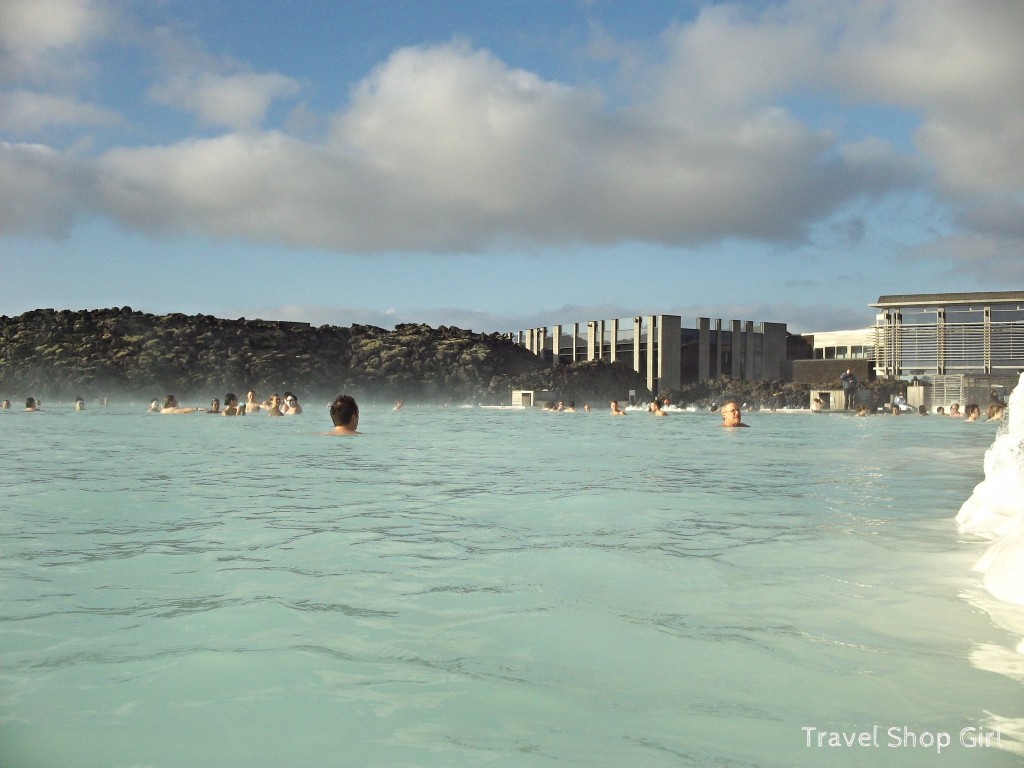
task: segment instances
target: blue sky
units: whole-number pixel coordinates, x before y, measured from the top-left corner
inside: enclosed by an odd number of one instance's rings
[[[490,331],[653,313],[788,323],[793,331],[823,331],[872,325],[870,303],[883,294],[1024,288],[1024,3],[957,0],[775,3],[373,0],[364,2],[0,0],[0,315],[44,307],[82,309],[130,305],[135,309],[338,324],[421,322]]]

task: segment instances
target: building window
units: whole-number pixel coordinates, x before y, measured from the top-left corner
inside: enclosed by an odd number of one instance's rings
[[[1016,322],[993,322],[991,326],[991,363],[993,368],[1007,368],[1015,370],[1024,367],[1024,322],[1018,321]]]
[[[945,319],[947,323],[957,323],[982,324],[984,320],[984,308],[980,306],[957,306],[953,307],[947,307],[945,313]]]
[[[965,323],[946,323],[945,331],[946,364],[948,369],[984,372],[984,359],[985,329],[983,324],[979,322]]]
[[[1024,322],[1024,307],[1016,306],[1008,306],[1004,307],[994,306],[991,309],[991,319],[993,323],[1020,323]]]
[[[902,325],[936,324],[937,320],[937,308],[916,308],[901,309],[900,313]]]
[[[902,370],[913,369],[924,369],[933,370],[937,368],[938,345],[938,327],[934,324],[912,324],[906,326],[902,326],[899,332],[899,352],[900,366]]]

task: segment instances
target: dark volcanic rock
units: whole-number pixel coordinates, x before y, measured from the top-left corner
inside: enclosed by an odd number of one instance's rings
[[[354,325],[349,328],[246,319],[228,320],[205,315],[188,316],[178,313],[158,316],[122,308],[83,311],[40,309],[13,318],[0,316],[0,389],[3,397],[94,397],[123,394],[162,398],[165,393],[201,399],[254,389],[262,395],[291,390],[306,396],[332,397],[342,391],[369,400],[404,399],[478,403],[509,403],[511,388],[557,388],[569,393],[621,396],[624,388],[636,388],[637,376],[628,368],[600,363],[581,363],[552,369],[527,350],[495,334],[482,334],[450,327],[403,324],[390,331],[372,326]]]

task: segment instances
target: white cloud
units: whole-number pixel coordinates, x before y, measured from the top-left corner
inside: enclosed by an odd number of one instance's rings
[[[200,39],[184,36],[166,26],[140,32],[140,39],[150,46],[160,73],[144,93],[150,100],[194,115],[201,126],[210,126],[238,131],[251,131],[260,127],[274,100],[290,98],[301,92],[302,87],[297,80],[277,72],[254,72],[249,65],[232,57],[209,52]]]
[[[962,3],[957,0],[916,1],[876,4],[849,5],[846,32],[829,65],[834,83],[854,98],[904,106],[920,111],[922,121],[917,144],[933,165],[946,192],[954,196],[1014,192],[1024,187],[1024,154],[1016,150],[1024,139],[1024,49],[1019,42],[1024,34],[1024,4],[1013,2]]]
[[[664,59],[641,78],[636,48],[629,48],[629,76],[646,81],[631,105],[609,104],[599,91],[544,79],[461,43],[399,49],[352,89],[346,110],[333,116],[326,140],[312,138],[322,117],[299,105],[286,125],[305,125],[300,136],[260,129],[273,102],[299,94],[300,82],[283,74],[250,72],[248,65],[206,55],[197,43],[158,29],[148,38],[168,76],[147,91],[157,101],[191,112],[205,126],[222,126],[233,132],[205,139],[187,137],[165,146],[114,147],[87,166],[69,156],[28,163],[24,150],[10,151],[33,170],[26,178],[29,199],[46,199],[45,185],[52,182],[58,230],[85,200],[121,222],[146,231],[186,232],[354,252],[409,251],[471,252],[518,243],[609,243],[642,241],[685,246],[735,237],[795,244],[811,227],[852,203],[876,200],[933,181],[935,198],[950,205],[962,227],[1003,242],[994,252],[1007,253],[1024,182],[1024,58],[1024,5],[1008,2],[961,3],[954,0],[842,3],[796,0],[762,7],[722,4],[705,7],[695,21],[664,33]],[[104,33],[104,14],[86,0],[0,1],[0,22],[4,61],[45,62],[51,54],[78,50]],[[880,105],[912,113],[919,121],[915,155],[907,157],[878,135],[848,141],[801,119],[790,100],[812,101],[824,93],[829,111]],[[71,122],[99,124],[113,116],[73,98],[22,90],[0,96],[0,127],[14,131]],[[9,228],[41,226],[34,210],[23,206],[3,214]],[[602,57],[616,50],[615,41],[601,40]],[[15,176],[2,182],[11,191],[23,182]]]
[[[660,85],[662,95],[651,103],[665,119],[693,125],[742,119],[789,95],[835,94],[843,107],[885,106],[913,113],[920,124],[914,139],[922,167],[932,170],[936,198],[947,203],[962,226],[980,232],[971,242],[994,254],[1019,253],[1019,242],[1002,236],[1008,217],[1024,218],[1024,152],[1024,59],[1024,4],[1008,1],[965,3],[954,0],[912,0],[824,4],[815,0],[796,0],[761,11],[729,4],[704,8],[696,21],[668,36],[671,52]],[[841,154],[863,173],[876,174],[876,191],[882,191],[889,171],[883,163],[856,163],[874,143],[870,138],[864,146],[841,148]],[[934,251],[973,262],[962,242]],[[882,149],[905,174],[912,172],[907,158],[898,158],[887,146]]]
[[[1016,232],[1008,232],[1006,228],[999,228],[995,234],[973,232],[957,233],[942,240],[916,249],[911,255],[915,258],[923,258],[932,261],[944,261],[952,265],[943,272],[953,282],[967,281],[970,285],[976,281],[995,282],[1007,286],[1015,286],[1024,283],[1024,259],[1020,258],[1024,250],[1024,233],[1020,224],[1021,214],[1019,209],[1016,214]]]
[[[207,71],[175,75],[165,82],[152,87],[149,93],[154,100],[195,114],[201,124],[226,127],[236,130],[245,130],[257,127],[261,124],[271,103],[276,99],[289,97],[299,93],[300,87],[296,81],[278,73],[239,73],[223,74]]]
[[[365,220],[360,221],[358,171],[352,163],[278,133],[247,133],[187,142],[163,148],[115,149],[99,158],[100,192],[107,211],[114,217],[146,231],[189,231],[222,237],[327,246],[347,239],[359,243]]]
[[[650,108],[660,120],[712,131],[724,121],[742,120],[773,102],[781,94],[818,81],[816,65],[820,62],[819,31],[815,24],[791,15],[784,6],[761,14],[748,7],[735,4],[723,4],[705,7],[693,23],[670,31],[664,36],[668,54],[663,65],[653,73],[658,81]]]
[[[107,110],[91,105],[83,103],[72,97],[59,96],[22,90],[6,93],[0,92],[0,130],[10,131],[15,134],[24,135],[47,127],[61,125],[81,125],[110,126],[118,124],[122,120],[119,116]]]
[[[830,136],[806,130],[781,109],[767,108],[701,130],[653,121],[648,114],[608,111],[593,92],[576,90],[509,67],[486,52],[450,45],[399,50],[355,90],[349,111],[338,116],[326,145],[310,144],[275,133],[229,135],[158,148],[115,149],[102,158],[103,188],[112,214],[137,226],[170,229],[184,227],[216,236],[264,239],[295,245],[369,252],[387,250],[474,251],[507,241],[611,243],[632,240],[689,244],[729,236],[774,240],[799,239],[808,225],[854,197],[900,188],[914,181],[913,167],[877,141],[872,152],[836,152]]]
[[[41,234],[53,237],[62,237],[68,234],[76,216],[82,213],[88,205],[88,191],[92,184],[92,174],[86,165],[45,147],[34,145],[0,143],[0,234]]]
[[[66,56],[79,54],[88,44],[104,35],[111,18],[104,3],[93,0],[0,0],[0,81],[13,81],[21,78],[40,82],[56,77],[67,77],[70,67]]]

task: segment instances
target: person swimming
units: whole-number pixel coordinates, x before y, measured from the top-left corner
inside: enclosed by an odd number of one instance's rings
[[[281,410],[281,398],[277,393],[271,395],[269,402],[269,407],[266,409],[270,417],[279,417],[284,415]]]
[[[177,399],[173,394],[169,394],[166,398],[164,404],[160,410],[160,414],[183,414],[192,413],[198,411],[198,408],[190,407],[181,407]]]
[[[721,426],[725,428],[746,427],[750,426],[742,422],[742,415],[738,404],[731,400],[724,403],[719,410],[723,420]]]
[[[224,404],[223,415],[230,416],[245,415],[244,407],[240,408],[236,394],[230,392],[225,395]]]
[[[251,390],[246,393],[246,401],[244,405],[246,413],[252,413],[257,411],[262,407],[262,403],[256,400],[256,391]]]
[[[330,407],[330,415],[335,428],[323,435],[354,435],[363,434],[357,431],[359,416],[359,408],[354,398],[346,393],[337,397]]]
[[[292,392],[286,392],[284,398],[284,402],[281,408],[282,415],[298,415],[302,413],[302,407],[298,403],[297,398]]]

